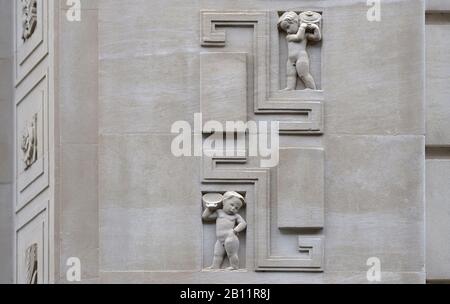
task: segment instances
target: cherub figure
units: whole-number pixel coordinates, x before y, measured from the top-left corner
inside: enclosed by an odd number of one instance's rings
[[[239,242],[238,234],[246,229],[247,223],[238,213],[241,208],[245,205],[245,200],[243,196],[238,193],[230,190],[223,195],[222,206],[220,210],[220,203],[207,204],[202,216],[203,220],[216,220],[216,233],[217,239],[214,250],[214,256],[212,265],[206,269],[220,269],[226,253],[228,257],[231,266],[226,269],[229,270],[239,270],[239,260],[238,256]]]
[[[316,90],[316,85],[313,77],[310,72],[310,60],[307,51],[307,47],[308,41],[312,41],[316,42],[322,39],[320,26],[321,15],[318,13],[310,11],[304,12],[299,15],[297,13],[290,11],[291,12],[286,12],[279,18],[278,25],[279,29],[287,32],[288,50],[287,75],[287,87],[283,90],[287,91],[296,89],[297,75],[303,82],[306,88],[309,89]]]

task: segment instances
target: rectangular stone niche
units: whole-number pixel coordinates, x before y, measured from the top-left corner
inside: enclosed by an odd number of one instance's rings
[[[310,60],[310,71],[316,83],[317,90],[322,90],[322,46],[323,42],[322,41],[318,42],[308,42],[307,50]],[[279,89],[281,90],[286,87],[286,68],[288,56],[288,44],[286,38],[286,33],[278,30],[279,56]],[[305,89],[303,82],[299,79],[297,79],[297,86],[296,90],[300,91]],[[279,18],[285,11],[279,11],[277,17]],[[294,11],[298,14],[307,9],[300,11]],[[312,10],[321,14],[323,13],[317,10]],[[323,33],[323,18],[321,28]],[[278,22],[278,19],[275,21]]]
[[[203,225],[203,246],[202,269],[204,270],[212,264],[214,253],[214,247],[217,239],[216,236],[216,225],[215,221],[207,222],[202,221]],[[242,195],[246,200],[246,207],[240,210],[239,214],[246,220],[248,225],[246,230],[239,234],[239,239],[240,243],[238,257],[239,255],[239,260],[240,270],[244,270],[248,268],[246,259],[247,247],[247,236],[252,223],[247,220],[247,215],[251,212],[247,210],[248,206],[247,196],[245,191],[235,190],[232,185],[230,185],[229,190],[235,191]],[[224,194],[227,190],[221,190],[219,191],[202,191],[202,195],[209,193],[217,193]],[[229,262],[227,257],[225,257],[224,262],[222,266],[222,271],[229,266]],[[203,212],[205,208],[203,205],[203,202],[200,202],[202,206],[201,212]],[[201,217],[201,213],[199,216]]]

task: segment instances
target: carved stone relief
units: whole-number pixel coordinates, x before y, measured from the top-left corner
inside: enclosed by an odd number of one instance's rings
[[[240,92],[245,92],[249,87],[253,89],[253,94],[239,96],[239,102],[227,103],[230,108],[229,115],[225,120],[240,119],[246,120],[250,115],[264,119],[270,114],[270,119],[278,121],[281,135],[323,135],[323,92],[317,88],[314,78],[309,74],[309,57],[307,51],[308,42],[322,40],[321,22],[322,14],[314,12],[307,12],[301,14],[290,12],[279,15],[275,12],[249,11],[201,11],[201,43],[203,47],[215,47],[213,51],[201,53],[201,96],[202,112],[207,109],[207,119],[223,121],[218,105],[223,104],[223,96],[227,96],[228,83],[221,89],[212,73],[216,73],[212,67],[228,62],[234,67],[230,70],[236,72],[230,87]],[[246,235],[252,234],[254,254],[253,262],[255,271],[296,271],[323,272],[324,246],[323,228],[324,222],[324,156],[323,149],[319,147],[313,149],[296,148],[292,149],[282,148],[280,162],[286,162],[277,168],[270,169],[256,166],[245,150],[242,156],[230,157],[203,155],[202,184],[224,187],[229,184],[250,185],[253,189],[251,194],[253,215],[247,218],[252,221]],[[280,61],[278,43],[274,36],[279,37],[279,29],[288,30],[288,17],[292,19],[292,30],[289,26],[289,35],[294,35],[288,45],[288,56],[295,83],[300,76],[308,89],[298,90],[291,85],[287,91],[273,85],[279,81],[277,73],[272,74],[270,69],[277,70],[272,64]],[[233,52],[218,52],[217,47],[226,47],[227,42],[226,27],[239,27],[248,28],[250,25],[253,29],[252,47],[243,52],[239,49],[233,48]],[[221,210],[215,203],[208,209],[204,197],[205,209],[203,216],[204,221],[216,210]],[[291,235],[297,235],[297,240],[287,247],[276,245],[285,242],[293,242]],[[216,253],[225,255],[225,250],[216,231],[220,246]],[[302,65],[308,69],[297,71],[297,65]],[[250,103],[253,103],[253,113],[248,113]],[[220,268],[219,260],[210,268]],[[314,168],[310,169],[309,161],[314,164]],[[292,187],[296,187],[296,191],[291,192]],[[216,225],[216,229],[220,229],[220,225]],[[235,220],[234,225],[240,225]]]
[[[38,245],[35,243],[30,246],[26,249],[25,258],[25,264],[27,273],[26,274],[26,283],[29,284],[37,284],[38,282]]]
[[[254,114],[261,115],[273,114],[280,115],[279,126],[280,134],[302,134],[321,135],[323,131],[323,92],[319,90],[284,91],[274,90],[271,86],[271,73],[270,68],[271,54],[274,50],[271,46],[271,31],[277,31],[276,24],[271,24],[271,13],[264,11],[201,11],[201,46],[206,47],[225,47],[227,43],[227,37],[225,29],[229,27],[253,27],[253,48],[254,65],[253,69],[247,71],[253,81],[253,96]],[[215,73],[215,71],[202,70],[202,81],[207,81],[210,73]],[[207,104],[210,100],[202,100],[202,106]]]
[[[203,184],[227,184],[231,182],[235,183],[252,184],[254,189],[255,201],[254,209],[256,213],[254,225],[251,227],[254,233],[255,244],[254,245],[255,251],[254,266],[256,271],[306,271],[311,272],[322,271],[324,254],[323,237],[320,235],[298,235],[298,253],[308,252],[308,255],[290,256],[281,256],[273,253],[272,248],[272,227],[275,223],[271,218],[272,195],[270,190],[271,180],[271,170],[267,168],[253,168],[248,166],[249,159],[245,157],[223,158],[225,157],[212,157],[204,156],[202,170]],[[232,169],[220,168],[225,165],[235,165],[239,166]],[[319,233],[321,227],[314,227]]]
[[[16,113],[16,158],[17,182],[16,186],[17,202],[16,211],[18,212],[30,202],[46,188],[49,184],[49,152],[48,145],[49,135],[48,131],[49,121],[48,116],[49,86],[48,75],[44,74],[34,73],[27,77],[20,87],[16,95],[16,104],[17,108]]]
[[[288,43],[287,79],[287,87],[283,90],[290,91],[296,89],[297,76],[302,80],[306,88],[306,89],[317,90],[316,83],[310,71],[310,61],[307,49],[308,42],[317,42],[322,40],[322,36],[320,24],[322,17],[319,13],[311,11],[302,12],[298,16],[297,12],[289,11],[283,14],[279,19],[278,24],[279,29],[287,33],[286,39]]]
[[[33,34],[36,28],[37,24],[37,0],[21,0],[22,10],[22,37],[23,41],[27,41]]]
[[[203,196],[203,201],[205,208],[202,217],[203,221],[215,221],[216,225],[216,234],[217,240],[215,244],[213,261],[211,266],[206,269],[211,270],[217,270],[221,268],[225,256],[227,256],[230,264],[227,270],[239,270],[239,261],[238,252],[240,243],[239,238],[239,233],[244,231],[247,227],[247,223],[238,213],[241,208],[245,207],[245,200],[243,196],[234,191],[228,191],[222,195],[218,193],[208,193]]]
[[[16,224],[16,271],[17,275],[16,279],[18,284],[44,284],[48,283],[49,273],[48,269],[49,255],[48,212],[49,202],[46,198],[40,197],[35,199],[33,208],[25,208],[16,214],[15,222]]]
[[[24,131],[22,135],[22,142],[21,147],[23,154],[24,169],[27,170],[37,161],[37,153],[38,148],[37,141],[37,122],[38,118],[37,114],[34,114],[31,122],[27,123],[26,129]]]
[[[49,6],[49,0],[16,0],[14,5],[15,9],[15,47],[16,51],[15,62],[15,84],[19,85],[30,72],[34,70],[48,53],[50,44],[48,42],[49,33],[50,29],[49,24],[49,11],[54,1],[51,1]]]

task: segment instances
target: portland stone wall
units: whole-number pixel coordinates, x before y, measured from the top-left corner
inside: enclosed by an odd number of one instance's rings
[[[101,282],[215,283],[333,283],[337,282],[366,283],[369,267],[380,265],[382,282],[425,283],[425,112],[425,44],[425,3],[418,0],[382,1],[380,22],[368,17],[369,6],[363,0],[329,1],[231,1],[219,0],[171,1],[100,0],[95,11],[98,15],[98,237],[98,275]],[[173,153],[173,123],[185,120],[193,140],[207,141],[213,131],[207,126],[194,128],[195,113],[202,113],[204,120],[228,121],[233,120],[278,122],[280,151],[277,166],[262,166],[261,155],[250,157],[245,153],[231,157],[214,155],[176,157]],[[237,222],[246,221],[235,235],[222,237],[215,229],[228,229],[221,221],[224,217]],[[226,258],[221,269],[208,269],[214,257],[236,254],[238,264]],[[71,148],[95,154],[96,144],[77,145]],[[228,142],[249,140],[249,133],[237,133]],[[208,222],[206,210],[219,218]],[[227,213],[231,201],[240,208]],[[298,26],[292,33],[287,24]],[[305,22],[304,32],[297,30]],[[215,132],[222,137],[227,131]],[[266,133],[258,128],[257,135]]]
[[[446,282],[450,279],[449,214],[450,148],[449,65],[450,4],[443,0],[281,0],[277,1],[181,0],[81,0],[79,8],[63,0],[29,0],[0,2],[0,283],[67,283],[72,267],[78,268],[82,283],[406,283]]]

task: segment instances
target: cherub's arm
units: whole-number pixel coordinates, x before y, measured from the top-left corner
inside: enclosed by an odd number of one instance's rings
[[[246,229],[247,225],[246,221],[238,214],[235,216],[237,216],[236,220],[238,224],[234,229],[235,232],[238,233],[244,231]]]
[[[202,219],[206,221],[211,221],[217,219],[218,216],[217,211],[213,211],[209,208],[206,208],[203,213],[202,215]]]
[[[305,36],[307,25],[306,23],[302,23],[300,26],[298,31],[297,34],[295,34],[287,35],[287,40],[290,42],[299,42],[305,39]]]
[[[307,34],[307,39],[312,41],[316,41],[316,42],[321,40],[322,38],[321,29],[316,24],[312,24],[311,27],[312,29],[313,27],[313,34]]]

